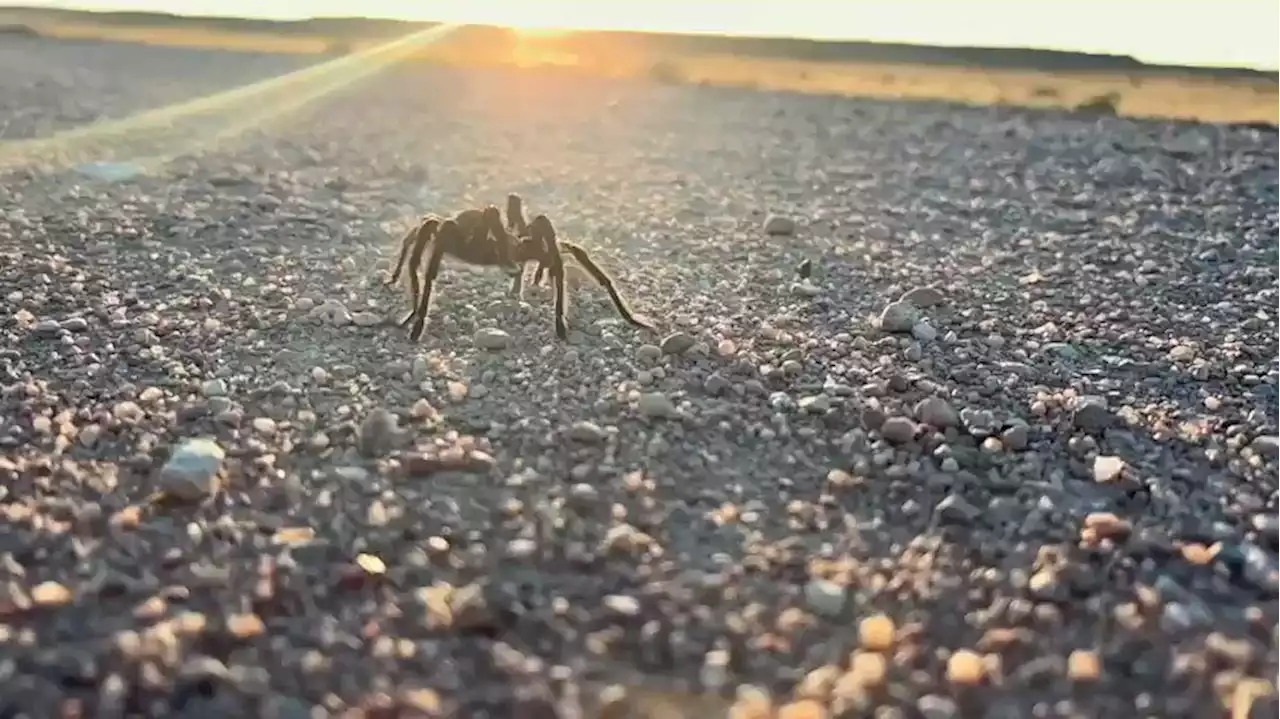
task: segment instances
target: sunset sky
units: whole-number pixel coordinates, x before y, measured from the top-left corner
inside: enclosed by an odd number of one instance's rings
[[[359,0],[27,0],[20,4],[97,9],[161,10],[180,13],[257,17],[360,16],[489,23],[526,27],[631,29],[911,42],[926,44],[1033,47],[1134,55],[1148,62],[1200,65],[1230,65],[1280,70],[1280,1],[1271,0]]]

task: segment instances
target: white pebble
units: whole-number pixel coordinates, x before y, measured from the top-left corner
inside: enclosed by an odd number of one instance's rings
[[[501,329],[493,328],[482,328],[475,333],[474,338],[475,345],[483,349],[492,350],[499,350],[504,349],[509,346],[511,339],[510,334]]]
[[[678,416],[678,411],[674,404],[665,394],[658,392],[641,393],[638,402],[637,407],[641,414],[647,417],[658,418],[673,418]]]
[[[788,236],[796,233],[797,225],[794,219],[785,216],[777,215],[768,215],[763,224],[763,228],[766,234],[772,236]]]
[[[1095,482],[1101,483],[1105,483],[1114,481],[1120,477],[1125,467],[1125,461],[1119,457],[1102,455],[1095,458],[1093,465],[1093,473]]]
[[[640,613],[641,606],[639,602],[636,598],[625,595],[607,595],[603,601],[606,607],[619,614],[627,616],[635,616]]]

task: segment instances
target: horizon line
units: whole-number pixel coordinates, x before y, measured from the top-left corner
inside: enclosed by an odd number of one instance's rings
[[[676,30],[634,29],[588,25],[575,27],[551,28],[535,28],[534,32],[549,30],[567,33],[608,32],[658,36],[662,35],[712,37],[716,36],[747,39],[778,39],[807,41],[817,43],[856,43],[868,45],[953,49],[1027,51],[1104,58],[1129,59],[1149,68],[1179,68],[1208,70],[1241,71],[1280,75],[1280,63],[1268,66],[1205,62],[1197,63],[1152,62],[1143,59],[1141,54],[1068,49],[1038,45],[945,43],[941,42],[920,42],[907,39],[870,39],[837,35],[811,36],[781,33],[743,33],[719,30]],[[165,16],[195,20],[204,19],[230,19],[274,23],[303,23],[311,21],[359,21],[390,22],[408,25],[452,25],[501,28],[521,31],[521,27],[481,21],[456,21],[421,18],[417,19],[386,15],[264,15],[252,16],[236,13],[201,12],[193,13],[169,10],[89,8],[70,4],[54,5],[0,4],[0,10],[26,10],[36,12],[55,12],[109,15]]]

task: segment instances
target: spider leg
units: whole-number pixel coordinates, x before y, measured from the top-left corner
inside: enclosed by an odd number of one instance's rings
[[[418,274],[424,252],[428,245],[432,244],[441,226],[438,218],[432,217],[422,223],[414,234],[412,248],[407,266],[409,274],[410,292],[410,313],[398,324],[402,327],[407,327],[414,317],[414,309],[417,305],[421,290]]]
[[[508,295],[517,299],[522,299],[524,277],[526,270],[525,264],[521,263],[519,272],[513,275],[512,282]]]
[[[625,300],[616,289],[611,277],[591,259],[585,248],[570,242],[560,242],[558,248],[571,254],[574,258],[592,277],[597,283],[605,289],[617,310],[623,319],[634,326],[651,330],[655,329],[647,319],[634,315]]]
[[[399,280],[414,239],[421,229],[425,220],[423,220],[408,230],[402,237],[400,241],[401,247],[394,270],[384,284],[388,286],[393,285]]]
[[[434,284],[440,269],[445,252],[453,244],[466,240],[459,227],[451,221],[447,221],[439,226],[435,239],[431,244],[431,251],[426,268],[422,295],[412,316],[413,324],[410,334],[410,339],[416,341],[422,336],[431,302]]]
[[[528,234],[528,224],[525,220],[523,210],[523,200],[518,194],[512,193],[507,196],[507,226],[518,238]]]
[[[545,255],[542,261],[548,264],[547,269],[553,285],[554,293],[555,331],[560,340],[568,340],[567,324],[565,318],[566,306],[564,265],[556,238],[554,227],[545,215],[538,215],[530,224],[531,235],[542,243]]]

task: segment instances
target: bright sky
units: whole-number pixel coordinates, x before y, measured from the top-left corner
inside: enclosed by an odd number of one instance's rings
[[[1231,65],[1280,70],[1280,2],[1274,0],[358,0],[30,0],[21,4],[100,9],[159,10],[192,14],[285,18],[316,16],[359,16],[486,23],[530,27],[633,29],[908,42],[944,45],[1011,46],[1128,54],[1149,62],[1197,65]]]

